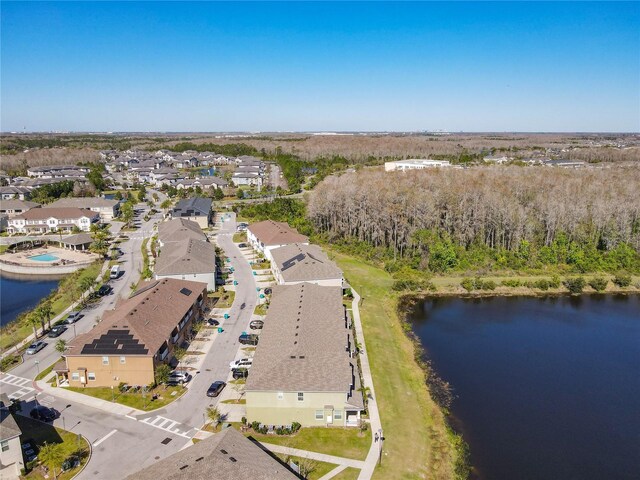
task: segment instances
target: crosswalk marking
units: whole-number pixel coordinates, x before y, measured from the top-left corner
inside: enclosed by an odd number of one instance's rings
[[[32,383],[32,381],[28,379],[20,377],[6,373],[1,379],[0,377],[0,382],[14,386],[18,386],[22,387]]]
[[[33,388],[25,387],[21,387],[20,389],[8,395],[8,398],[12,400],[15,399],[19,399],[33,392],[34,390]]]
[[[157,428],[188,439],[192,438],[193,435],[189,435],[189,432],[194,429],[190,428],[190,427],[186,430],[183,428],[187,426],[182,426],[179,422],[160,416],[153,417],[149,417],[142,420],[141,421],[146,424],[155,428]],[[178,426],[183,427],[178,429]]]

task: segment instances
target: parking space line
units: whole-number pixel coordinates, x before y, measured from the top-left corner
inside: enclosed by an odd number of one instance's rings
[[[98,446],[114,434],[119,430],[115,429],[113,430],[100,439],[93,443],[93,447],[97,447]]]

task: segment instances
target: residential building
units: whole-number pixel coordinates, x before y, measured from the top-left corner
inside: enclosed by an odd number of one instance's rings
[[[508,157],[503,155],[491,155],[483,157],[483,161],[489,163],[504,164],[512,160],[512,157]]]
[[[256,172],[235,172],[232,176],[233,183],[237,186],[253,186],[259,189],[263,186],[263,177],[260,173]]]
[[[271,250],[272,263],[271,269],[278,284],[294,284],[306,282],[324,286],[335,286],[343,288],[344,284],[343,273],[334,262],[333,263],[318,245],[295,243]]]
[[[273,287],[272,299],[253,359],[252,369],[245,386],[247,418],[249,422],[257,421],[269,425],[286,425],[297,422],[304,426],[355,426],[359,424],[360,414],[364,407],[359,373],[356,359],[352,358],[355,347],[347,313],[342,301],[342,288],[302,283],[293,285],[277,285]]]
[[[0,199],[3,200],[15,199],[24,200],[29,200],[30,196],[31,189],[24,187],[12,185],[7,186],[0,186]]]
[[[100,197],[75,197],[73,198],[61,198],[50,204],[45,205],[43,208],[64,208],[71,207],[87,209],[97,213],[100,215],[100,220],[106,223],[111,221],[119,215],[120,201],[112,199],[107,199]]]
[[[544,162],[544,166],[550,166],[564,168],[582,168],[587,166],[587,163],[583,161],[577,161],[566,159],[558,159],[554,160],[548,160]]]
[[[180,200],[173,209],[171,213],[171,218],[181,218],[190,220],[196,222],[202,228],[208,228],[212,222],[213,213],[212,210],[212,198],[193,197],[186,199]]]
[[[117,386],[121,383],[144,386],[151,384],[154,380],[155,368],[163,362],[171,363],[174,350],[183,343],[190,332],[193,321],[201,319],[208,288],[204,283],[170,279],[165,279],[153,282],[139,290],[113,310],[105,312],[101,321],[91,330],[70,341],[65,355],[66,369],[55,369],[58,374],[63,373],[71,387],[104,387]]]
[[[68,208],[35,208],[9,219],[7,230],[10,233],[40,233],[64,231],[71,231],[75,228],[85,231],[90,231],[91,224],[98,222],[100,218],[98,213],[85,209],[66,207]]]
[[[208,438],[181,450],[129,476],[125,480],[277,480],[294,480],[300,478],[258,445],[240,433],[234,428],[230,427]]]
[[[213,176],[208,177],[204,177],[192,179],[185,179],[181,180],[176,183],[176,189],[182,189],[195,188],[199,187],[203,190],[215,188],[224,188],[228,187],[228,182],[222,178]]]
[[[154,267],[155,276],[156,280],[168,278],[187,280],[206,283],[208,290],[216,290],[216,254],[214,245],[206,241],[190,239],[184,239],[183,241],[169,242],[162,247]]]
[[[405,160],[385,162],[385,171],[399,171],[423,169],[441,167],[450,167],[451,165],[449,161],[443,160],[421,159],[408,159]]]
[[[294,243],[308,244],[308,237],[300,234],[285,222],[277,222],[270,220],[250,224],[247,230],[247,238],[249,243],[257,250],[263,253],[268,260],[272,260],[271,254],[271,250]]]
[[[42,206],[39,203],[16,199],[10,199],[8,200],[0,200],[0,214],[5,214],[10,218],[23,213],[33,208],[36,208]]]
[[[24,461],[20,438],[22,432],[11,412],[9,411],[8,406],[3,403],[0,409],[0,479],[18,479],[24,466]]]
[[[158,227],[158,242],[161,247],[170,242],[181,242],[192,239],[194,240],[207,241],[207,237],[202,231],[198,223],[184,218],[175,218],[159,224]]]
[[[50,179],[53,178],[61,178],[83,176],[90,172],[90,167],[69,165],[51,165],[53,166],[30,167],[27,171],[27,175],[30,177]]]

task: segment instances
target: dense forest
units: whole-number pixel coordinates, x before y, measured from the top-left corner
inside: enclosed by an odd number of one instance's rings
[[[529,168],[510,167],[461,170],[439,170],[400,172],[365,171],[326,178],[310,195],[307,214],[318,232],[331,242],[347,246],[351,251],[384,262],[390,271],[405,266],[430,272],[515,270],[550,272],[640,271],[640,170],[634,167],[570,170],[547,167]]]

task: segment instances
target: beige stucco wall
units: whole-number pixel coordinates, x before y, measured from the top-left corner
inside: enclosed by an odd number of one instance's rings
[[[165,278],[170,278],[174,279],[192,281],[206,283],[208,288],[206,289],[215,291],[216,287],[215,280],[215,270],[214,272],[202,274],[195,274],[173,275],[155,275],[156,281]]]
[[[304,426],[324,426],[328,424],[335,426],[344,426],[346,417],[344,406],[346,398],[346,393],[336,392],[304,392],[304,401],[298,401],[298,392],[268,392],[246,391],[246,402],[247,418],[249,422],[257,421],[269,425],[288,425],[295,421]],[[319,420],[315,416],[317,410],[323,410],[323,418]],[[341,419],[335,419],[335,411],[342,412]],[[328,423],[327,416],[331,416],[332,420]],[[333,405],[333,409],[324,408]]]
[[[7,479],[19,479],[20,469],[24,468],[24,462],[22,453],[20,437],[18,436],[7,440],[9,449],[5,451],[0,451],[0,479],[4,480]]]
[[[109,360],[108,365],[104,365],[102,361],[102,356],[91,356],[87,355],[79,356],[71,356],[67,355],[67,366],[69,370],[69,385],[73,387],[102,387],[117,386],[122,382],[132,385],[137,385],[146,386],[154,381],[154,365],[152,356],[124,356],[125,363],[121,363],[120,356],[108,356]],[[79,372],[81,378],[84,374],[82,369],[86,369],[86,383],[83,383],[79,380],[73,380],[71,375],[75,372]],[[95,373],[96,378],[95,381],[88,379],[88,373]]]

